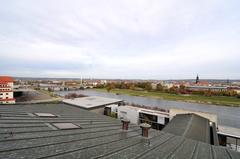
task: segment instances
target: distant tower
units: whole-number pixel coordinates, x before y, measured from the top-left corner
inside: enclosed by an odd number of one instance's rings
[[[196,84],[200,83],[199,82],[199,76],[197,74],[196,80]]]
[[[227,81],[228,86],[230,82],[228,78]]]

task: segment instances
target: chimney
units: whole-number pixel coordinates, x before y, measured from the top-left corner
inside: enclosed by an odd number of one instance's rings
[[[131,121],[123,119],[122,122],[122,130],[128,130],[128,126],[130,122]]]
[[[148,136],[148,132],[151,127],[152,126],[146,123],[142,123],[143,124],[140,124],[141,129],[142,127],[142,136],[147,138]]]

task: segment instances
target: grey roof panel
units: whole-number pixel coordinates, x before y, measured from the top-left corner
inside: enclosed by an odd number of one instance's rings
[[[240,153],[232,150],[226,149],[227,153],[228,151],[229,156],[231,156],[231,159],[239,159],[240,157]]]
[[[207,144],[200,142],[197,144],[197,146],[193,156],[194,159],[212,159],[213,155],[212,154],[211,148],[213,147],[209,144]]]
[[[184,159],[193,157],[200,158],[207,158],[211,157],[215,159],[222,156],[236,158],[240,158],[240,153],[228,150],[222,147],[212,146],[209,144],[190,139],[177,135],[161,131],[162,132],[151,129],[150,130],[148,139],[141,137],[141,130],[138,126],[130,124],[128,131],[121,131],[121,121],[115,119],[100,115],[78,108],[62,104],[38,104],[36,105],[9,105],[0,107],[0,112],[11,114],[11,116],[4,116],[0,117],[0,127],[2,127],[0,138],[0,158],[43,158],[47,157],[54,158],[122,158],[137,158],[141,157],[156,158],[162,158],[166,157]],[[63,123],[65,122],[70,122],[81,126],[83,129],[59,130],[54,130],[48,127],[48,124],[57,123]],[[29,116],[28,113],[39,112],[41,111],[61,115],[57,118],[39,118],[35,116]],[[21,115],[17,115],[19,113],[23,113]]]
[[[228,152],[227,152],[226,148],[224,148],[220,146],[215,146],[213,149],[213,154],[215,158],[220,159],[231,159],[231,158]]]
[[[188,138],[207,143],[210,143],[210,131],[209,120],[207,119],[194,114],[178,114],[180,115],[176,115],[171,121],[163,130],[163,131]]]
[[[192,140],[185,140],[184,143],[185,144],[182,144],[172,155],[171,153],[171,158],[174,159],[182,158],[186,158],[186,156],[189,156],[189,158],[193,158],[192,157],[194,154],[198,143]]]
[[[144,144],[137,144],[133,146],[127,148],[115,153],[110,154],[106,156],[103,157],[107,159],[114,158],[137,158],[142,156],[153,149],[167,142],[173,137],[174,137],[173,135],[164,133],[162,133],[148,140],[145,140]]]
[[[158,145],[158,146],[150,151],[147,152],[140,157],[141,158],[155,159],[157,155],[158,158],[167,158],[171,156],[173,152],[182,145],[184,141],[184,139],[180,137],[174,136],[176,137],[173,137],[169,140],[163,144],[162,145]]]

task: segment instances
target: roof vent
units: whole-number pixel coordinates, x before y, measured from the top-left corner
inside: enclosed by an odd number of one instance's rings
[[[128,130],[128,126],[130,122],[129,120],[123,120],[125,119],[121,120],[122,124],[122,130]]]
[[[76,129],[82,128],[81,127],[75,124],[71,123],[52,123],[52,125],[61,130]]]
[[[148,131],[151,127],[152,126],[146,123],[142,123],[143,124],[140,124],[141,129],[142,127],[142,136],[148,138],[148,133],[149,135]]]
[[[36,116],[41,117],[51,117],[52,118],[57,117],[59,116],[49,113],[34,113]]]

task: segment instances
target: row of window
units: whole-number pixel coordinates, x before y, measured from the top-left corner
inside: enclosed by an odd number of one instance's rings
[[[8,101],[4,102],[1,102],[0,100],[0,104],[4,104],[4,103],[8,104],[9,102]]]
[[[0,95],[3,95],[3,93],[0,93]],[[6,95],[9,95],[9,93],[6,93]]]
[[[9,99],[7,96],[5,99]],[[0,99],[3,99],[1,96]]]
[[[4,91],[9,90],[10,91],[12,89],[8,88],[6,89],[0,89],[0,91]]]
[[[9,87],[9,85],[5,84],[0,84],[0,87]]]

